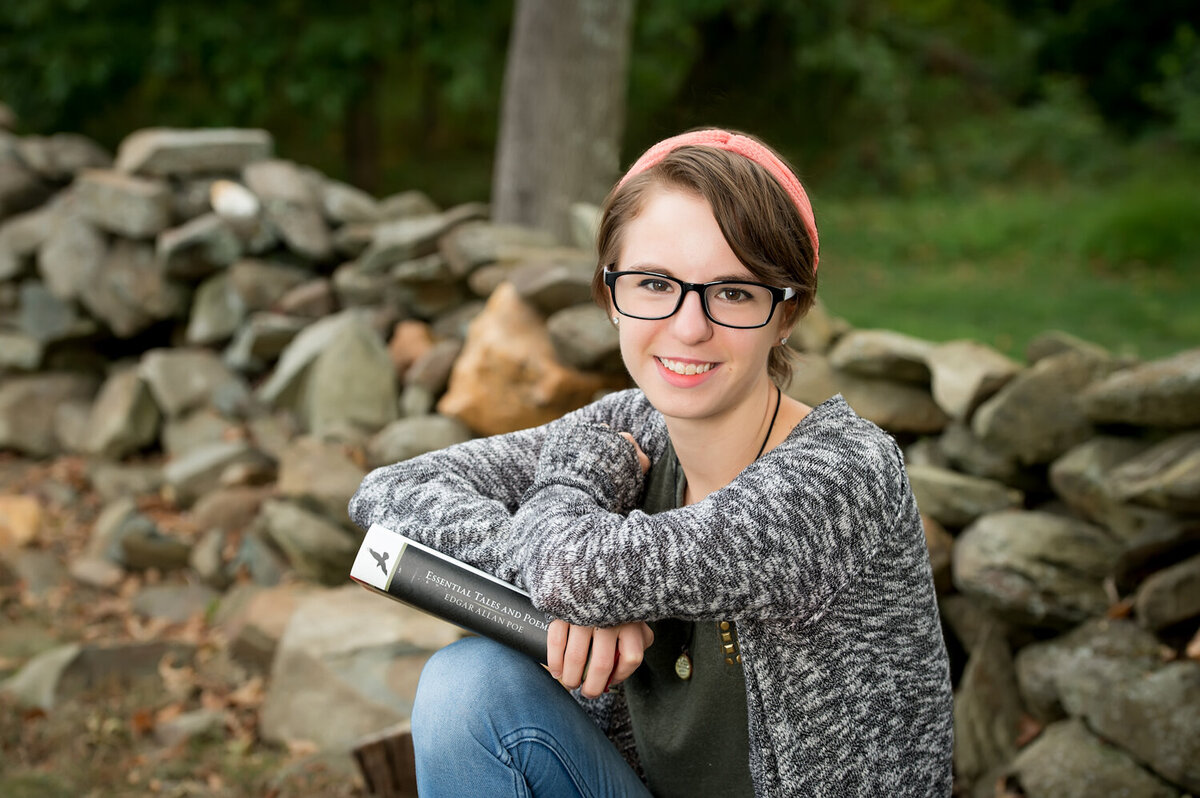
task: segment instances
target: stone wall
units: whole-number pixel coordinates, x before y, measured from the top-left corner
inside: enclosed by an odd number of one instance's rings
[[[87,547],[66,565],[71,579],[103,592],[132,569],[187,574],[228,605],[252,606],[239,589],[272,590],[293,576],[315,586],[343,584],[358,541],[344,508],[366,470],[467,439],[542,423],[626,384],[611,323],[589,300],[595,209],[579,208],[577,246],[564,248],[536,231],[491,224],[484,204],[441,209],[417,191],[379,199],[274,155],[271,136],[258,130],[144,130],[127,137],[114,157],[80,136],[20,137],[0,132],[0,447],[28,458],[84,457],[88,487],[104,502]],[[1144,364],[1055,332],[1031,342],[1023,364],[975,341],[933,343],[886,331],[853,329],[818,306],[791,339],[800,359],[789,395],[814,404],[836,393],[902,441],[922,513],[955,671],[956,773],[962,789],[977,795],[1173,795],[1200,788],[1200,349]],[[243,656],[289,680],[264,718],[266,735],[338,745],[333,706],[356,707],[352,684],[338,680],[338,698],[308,720],[287,711],[289,698],[333,676],[298,685],[299,659],[345,661],[343,647],[281,642],[288,624],[276,619],[238,625]],[[21,551],[36,545],[27,496],[0,496],[0,580],[21,578]],[[174,534],[138,508],[145,496],[157,496],[185,515],[197,535]],[[409,630],[363,644],[357,675],[393,658],[378,656]],[[400,709],[370,716],[379,725],[404,714]],[[4,688],[16,691],[29,680],[22,670]],[[77,654],[56,652],[60,670]],[[364,612],[357,595],[339,601]]]

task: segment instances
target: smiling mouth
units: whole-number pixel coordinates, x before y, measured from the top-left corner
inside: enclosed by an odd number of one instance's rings
[[[681,375],[693,375],[705,373],[714,367],[715,363],[686,363],[665,358],[659,357],[658,360],[663,366],[674,373]]]

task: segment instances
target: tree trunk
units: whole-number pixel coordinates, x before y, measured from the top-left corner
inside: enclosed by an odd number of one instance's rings
[[[619,175],[620,140],[624,126],[626,89],[634,0],[517,0],[504,80],[501,120],[493,178],[492,212],[494,220],[546,229],[565,242],[570,241],[569,206],[576,201],[600,202]]]

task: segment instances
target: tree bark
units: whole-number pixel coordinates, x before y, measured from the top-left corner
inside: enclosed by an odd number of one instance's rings
[[[628,65],[634,0],[517,0],[504,80],[501,120],[493,177],[492,216],[497,221],[546,229],[564,242],[570,241],[569,208],[576,201],[600,202],[619,175],[620,141],[624,126]]]

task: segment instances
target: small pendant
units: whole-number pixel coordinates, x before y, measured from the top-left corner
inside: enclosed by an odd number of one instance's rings
[[[675,661],[674,668],[676,675],[683,681],[689,680],[692,674],[692,662],[688,653],[684,650]]]

